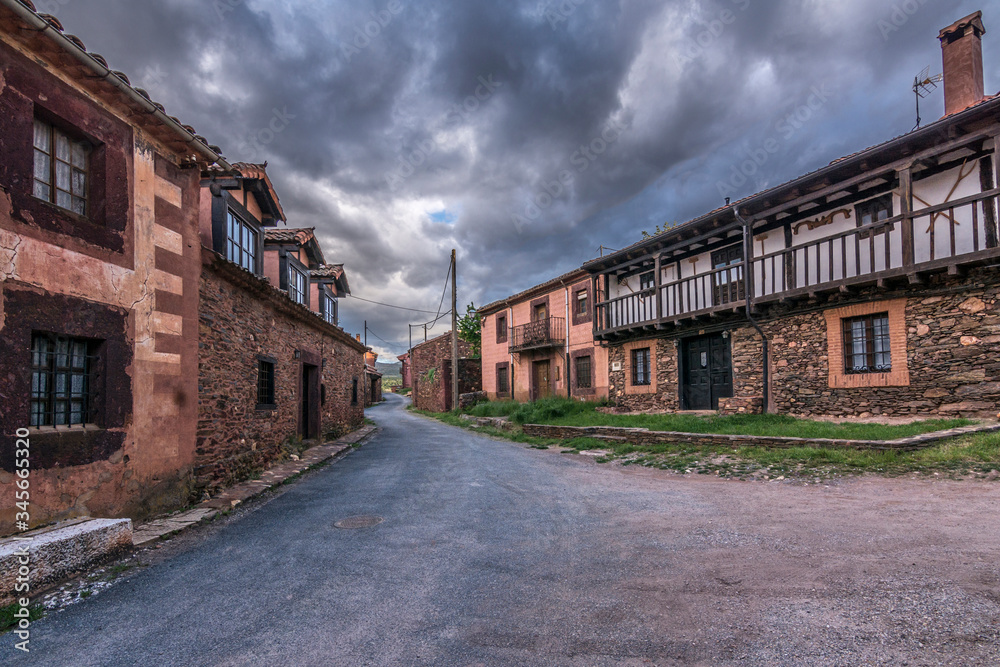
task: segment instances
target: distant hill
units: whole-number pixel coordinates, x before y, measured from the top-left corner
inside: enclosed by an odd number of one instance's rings
[[[402,364],[399,362],[392,363],[386,362],[376,362],[376,370],[384,376],[390,376],[401,377],[401,368]]]

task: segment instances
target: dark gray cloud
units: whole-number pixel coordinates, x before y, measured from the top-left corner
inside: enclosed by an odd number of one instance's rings
[[[571,269],[597,254],[597,246],[626,246],[659,224],[684,221],[720,205],[728,187],[736,198],[787,180],[849,153],[907,131],[914,123],[911,81],[924,66],[941,69],[937,30],[977,9],[984,9],[986,27],[1000,26],[999,1],[843,0],[832,2],[785,0],[516,0],[495,3],[458,0],[165,0],[151,4],[124,0],[36,0],[87,43],[235,160],[266,160],[292,226],[317,226],[329,260],[346,263],[357,296],[436,311],[452,246],[459,248],[460,305],[499,298]],[[422,317],[351,300],[342,304],[345,329],[361,332],[364,319],[391,347],[369,338],[386,353],[405,349],[408,324]],[[748,183],[730,182],[731,170],[770,137],[781,145]],[[987,90],[1000,89],[993,32],[986,33]],[[814,104],[807,120],[789,127],[786,117],[810,101]],[[924,119],[935,119],[943,112],[940,94],[925,103]]]

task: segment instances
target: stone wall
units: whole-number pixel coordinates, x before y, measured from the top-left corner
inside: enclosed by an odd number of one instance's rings
[[[413,378],[413,403],[416,408],[433,412],[446,412],[452,408],[451,393],[451,333],[438,337],[413,348],[410,353]],[[472,352],[472,345],[459,339],[459,394],[481,391],[481,359],[468,359]]]
[[[619,408],[630,411],[654,411],[673,412],[679,410],[678,353],[673,340],[665,339],[649,339],[642,342],[643,347],[647,344],[651,348],[652,362],[655,366],[655,391],[640,393],[630,386],[629,361],[629,347],[635,346],[615,345],[608,348],[609,368],[609,398]],[[611,370],[616,363],[620,364],[620,371]]]
[[[822,312],[787,317],[764,325],[772,341],[772,404],[777,412],[808,415],[863,416],[870,415],[964,417],[996,417],[1000,407],[1000,273],[995,268],[972,272],[966,281],[942,275],[933,278],[923,295],[906,298],[905,317],[907,386],[830,388],[830,363],[842,363],[841,358],[831,360],[828,348],[827,323]],[[899,362],[893,358],[894,371]]]
[[[209,250],[203,251],[199,340],[199,398],[196,473],[199,491],[212,490],[243,480],[282,456],[282,443],[300,436],[301,394],[300,387],[304,362],[320,367],[320,437],[335,438],[362,426],[365,393],[363,345],[271,287],[269,283],[237,268]],[[271,358],[275,364],[275,409],[257,409],[258,357]]]

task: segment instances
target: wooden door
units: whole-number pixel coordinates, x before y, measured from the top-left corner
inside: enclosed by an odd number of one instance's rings
[[[552,395],[551,380],[551,366],[549,360],[532,362],[532,400],[537,400]]]
[[[682,388],[684,408],[690,410],[717,410],[720,398],[733,397],[732,365],[729,341],[720,334],[684,340],[681,347],[683,374]]]
[[[305,439],[318,438],[320,429],[319,372],[318,366],[303,363],[300,388],[300,405],[299,434]]]

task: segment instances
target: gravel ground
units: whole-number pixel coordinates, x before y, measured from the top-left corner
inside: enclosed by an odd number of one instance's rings
[[[593,457],[538,450],[488,438],[408,414],[397,396],[389,403],[369,412],[384,429],[364,449],[256,504],[174,540],[105,589],[32,625],[32,655],[13,655],[11,635],[0,638],[0,661],[13,664],[100,665],[1000,665],[1000,522],[1000,483],[932,479],[844,479],[817,484],[729,480],[596,463]],[[341,531],[334,523],[361,514],[376,514],[385,521],[373,527]]]

